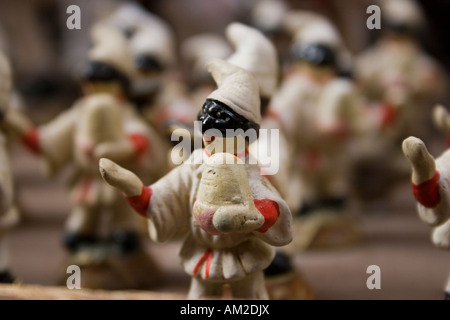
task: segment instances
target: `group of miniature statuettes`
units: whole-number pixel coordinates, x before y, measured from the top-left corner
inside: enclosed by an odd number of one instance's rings
[[[3,243],[4,234],[17,220],[12,174],[9,163],[10,140],[17,138],[42,160],[45,174],[53,176],[69,165],[73,170],[69,183],[72,205],[63,234],[68,263],[81,266],[83,287],[109,289],[149,289],[165,275],[145,246],[149,238],[154,242],[180,241],[179,262],[192,281],[186,298],[221,297],[228,292],[234,298],[265,299],[312,298],[313,292],[292,262],[292,255],[307,249],[347,245],[358,241],[360,233],[351,207],[352,197],[368,201],[385,197],[394,182],[410,177],[420,219],[433,226],[432,241],[437,247],[450,248],[450,161],[448,151],[435,160],[418,137],[427,138],[428,123],[424,120],[430,115],[444,135],[450,135],[450,117],[443,105],[429,111],[443,91],[445,78],[437,62],[425,54],[416,39],[416,33],[425,24],[420,9],[408,0],[387,1],[382,8],[383,29],[376,43],[354,59],[330,20],[314,12],[290,9],[283,2],[262,0],[254,10],[252,25],[233,21],[222,34],[204,33],[186,39],[180,46],[182,57],[189,67],[189,81],[177,76],[175,42],[172,30],[165,21],[135,4],[125,4],[91,28],[92,44],[81,80],[83,95],[76,103],[47,123],[35,126],[22,110],[14,106],[15,97],[10,66],[5,56],[0,56],[1,158],[0,281],[13,283]],[[258,151],[271,142],[270,134],[251,139],[238,131],[278,129],[279,171],[268,176],[258,164]],[[171,161],[171,135],[184,128],[182,139],[192,139],[201,134],[203,146],[183,155],[185,162],[177,165]],[[202,121],[201,132],[196,132],[192,126],[195,120]],[[287,47],[278,46],[282,37],[289,39]]]

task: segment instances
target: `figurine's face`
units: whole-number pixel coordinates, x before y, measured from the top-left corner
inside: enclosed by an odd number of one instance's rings
[[[208,99],[206,101],[198,115],[198,120],[202,122],[202,131],[204,144],[207,146],[213,143],[219,149],[225,150],[227,148],[233,149],[238,153],[243,140],[247,144],[254,141],[257,137],[259,126],[254,123],[249,121],[222,103],[217,101]],[[235,147],[230,147],[234,144]]]
[[[333,49],[325,45],[317,44],[311,44],[306,46],[292,46],[291,53],[292,57],[296,62],[297,68],[304,72],[314,80],[314,81],[323,82],[334,76],[336,73],[337,63],[335,53]]]
[[[121,95],[125,93],[128,85],[128,79],[120,72],[116,69],[110,65],[106,63],[95,61],[91,61],[88,65],[84,72],[83,77],[84,83],[83,88],[85,94],[103,93],[107,93],[115,95]]]
[[[159,60],[151,55],[143,54],[139,54],[134,58],[134,63],[136,70],[136,75],[133,79],[132,84],[132,89],[133,95],[138,96],[146,96],[151,95],[157,91],[161,87],[163,79],[165,68]]]
[[[325,83],[327,82],[336,76],[336,72],[334,68],[317,66],[313,64],[306,62],[300,62],[298,65],[298,69],[302,71],[305,74],[312,80],[319,83]]]
[[[117,96],[123,94],[122,86],[120,83],[114,82],[86,82],[83,87],[84,92],[87,96],[88,95],[99,93],[108,93]]]

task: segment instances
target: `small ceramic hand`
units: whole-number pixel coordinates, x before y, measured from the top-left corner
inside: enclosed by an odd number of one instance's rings
[[[403,153],[410,162],[412,169],[412,174],[411,179],[414,184],[418,185],[431,179],[435,176],[436,172],[436,167],[435,160],[431,154],[428,151],[423,141],[418,138],[411,136],[404,140],[402,144]]]
[[[436,105],[433,110],[432,117],[433,121],[437,128],[447,136],[450,136],[450,115],[448,111],[446,110],[444,106],[440,105]]]
[[[121,191],[125,196],[130,197],[140,195],[143,187],[143,183],[135,174],[128,170],[118,165],[112,161],[103,157],[99,162],[99,166],[100,172],[103,178],[107,183]]]

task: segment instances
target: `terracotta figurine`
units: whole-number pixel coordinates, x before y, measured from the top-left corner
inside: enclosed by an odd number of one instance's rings
[[[104,180],[122,191],[133,208],[149,220],[149,233],[152,239],[159,242],[168,240],[181,229],[186,231],[186,236],[180,252],[180,258],[184,269],[192,278],[188,299],[223,295],[224,285],[228,286],[232,296],[237,298],[268,299],[263,271],[271,262],[275,254],[274,246],[283,246],[291,241],[291,214],[287,205],[273,186],[260,173],[258,166],[248,153],[248,141],[236,130],[241,129],[245,132],[252,129],[257,132],[261,118],[258,84],[254,76],[246,71],[223,60],[215,60],[209,63],[208,68],[219,87],[209,95],[199,115],[202,126],[204,149],[196,149],[188,160],[147,188],[136,175],[107,159],[100,160],[100,169]]]
[[[349,175],[352,156],[352,143],[361,133],[362,129],[361,97],[352,80],[342,74],[346,73],[348,65],[344,63],[346,55],[340,36],[332,23],[323,17],[314,14],[308,23],[300,24],[294,35],[292,46],[292,60],[290,68],[284,77],[280,86],[270,102],[270,113],[273,119],[277,119],[279,126],[290,147],[282,151],[289,154],[289,178],[287,183],[291,186],[297,186],[297,211],[294,228],[298,228],[295,239],[288,247],[292,251],[303,250],[313,247],[330,247],[354,243],[359,237],[359,231],[352,213]]]
[[[437,247],[444,249],[450,249],[450,195],[448,191],[450,179],[449,173],[450,161],[450,148],[444,152],[436,159],[429,153],[425,144],[421,139],[411,136],[403,141],[402,148],[404,154],[411,164],[412,170],[412,174],[411,179],[414,196],[417,202],[417,209],[420,219],[425,223],[432,226],[432,243]],[[450,300],[450,280],[445,287],[445,298]]]
[[[134,69],[127,41],[119,32],[98,25],[92,30],[93,46],[89,53],[89,60],[83,74],[82,83],[84,94],[74,105],[49,122],[38,127],[30,126],[23,138],[28,147],[44,159],[46,173],[50,175],[58,173],[64,168],[73,168],[73,176],[70,182],[71,196],[73,207],[67,220],[64,235],[64,245],[70,254],[69,263],[85,267],[83,281],[84,287],[115,288],[146,288],[159,281],[157,271],[147,254],[144,239],[146,227],[146,220],[130,213],[130,208],[122,198],[117,196],[118,192],[103,181],[98,171],[98,160],[102,157],[107,157],[132,168],[148,183],[154,181],[164,173],[165,157],[159,150],[159,137],[138,113],[136,109],[129,101],[129,81]],[[88,278],[88,268],[94,266],[108,268],[109,262],[119,274],[108,279],[104,279],[108,273],[103,271],[102,277],[95,276]]]

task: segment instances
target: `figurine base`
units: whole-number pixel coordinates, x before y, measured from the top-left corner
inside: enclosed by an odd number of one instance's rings
[[[97,247],[91,247],[82,249],[77,253],[67,257],[60,280],[60,285],[65,286],[69,276],[66,272],[67,267],[71,265],[75,265],[80,267],[80,276],[81,288],[111,290],[145,290],[153,288],[161,283],[161,273],[155,263],[144,249],[138,250],[128,253],[115,252],[104,247],[99,246]]]
[[[357,243],[360,238],[360,230],[356,223],[355,219],[348,214],[342,212],[330,210],[318,210],[307,215],[307,216],[294,218],[293,225],[293,230],[294,238],[291,243],[284,247],[284,251],[290,254],[294,254],[298,252],[313,249],[321,249],[343,247]]]
[[[289,273],[273,276],[267,277],[265,278],[266,286],[270,300],[314,300],[315,296],[315,293],[313,289],[310,285],[298,271],[289,272]]]

